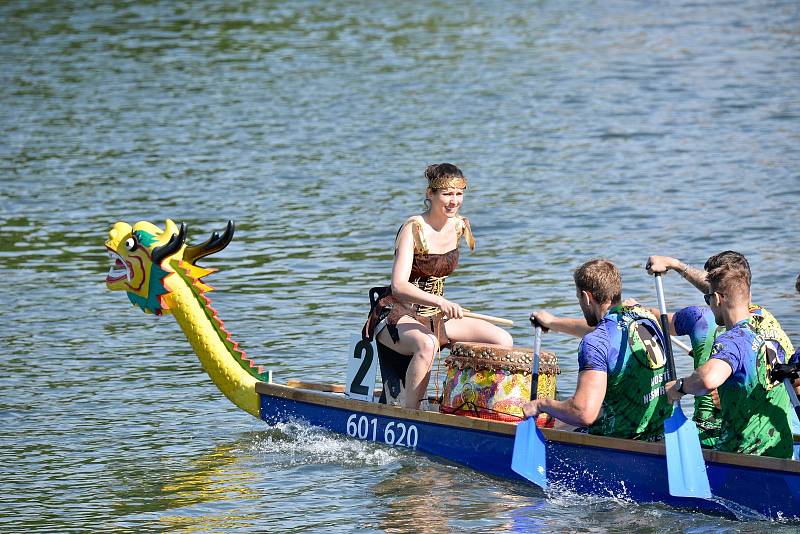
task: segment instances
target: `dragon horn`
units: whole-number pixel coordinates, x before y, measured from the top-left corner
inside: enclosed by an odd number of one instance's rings
[[[160,265],[163,260],[167,257],[178,252],[185,242],[186,236],[186,223],[181,223],[178,234],[173,234],[165,245],[154,248],[152,252],[152,261],[156,264]]]
[[[225,248],[231,242],[235,229],[234,221],[229,220],[224,232],[221,237],[216,230],[208,240],[198,245],[188,246],[184,252],[183,260],[193,264],[201,258],[215,253]]]

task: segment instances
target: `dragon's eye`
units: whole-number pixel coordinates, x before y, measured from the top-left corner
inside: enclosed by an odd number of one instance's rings
[[[138,245],[136,238],[132,236],[125,241],[124,245],[126,249],[130,252],[135,251]]]

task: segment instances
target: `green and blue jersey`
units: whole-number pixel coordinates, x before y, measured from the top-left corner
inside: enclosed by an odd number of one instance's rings
[[[589,433],[617,437],[646,440],[657,440],[663,436],[663,421],[672,414],[672,406],[668,403],[664,387],[668,377],[666,372],[663,335],[654,316],[643,308],[616,306],[609,310],[593,331],[584,337],[580,344],[578,357],[579,371],[594,370],[608,373],[607,387],[601,413],[598,418],[588,429]]]
[[[764,338],[755,331],[750,319],[744,319],[717,337],[712,348],[710,358],[726,362],[732,368],[732,374],[718,389],[723,417],[718,450],[786,458],[792,457],[793,442],[790,421],[790,402],[785,388],[779,383],[773,383],[769,378],[770,369],[777,361],[769,354]]]
[[[703,306],[692,306],[681,309],[673,315],[673,323],[676,334],[680,336],[689,336],[692,349],[691,354],[696,369],[708,361],[715,339],[725,329],[716,325],[713,313],[710,308]],[[722,418],[719,407],[715,405],[712,394],[694,396],[694,411],[693,418],[698,428],[701,445],[708,448],[715,448],[719,441]]]

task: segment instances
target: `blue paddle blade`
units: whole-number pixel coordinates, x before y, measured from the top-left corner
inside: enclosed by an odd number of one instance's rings
[[[664,421],[669,490],[671,496],[688,497],[711,498],[710,486],[696,426],[694,422],[687,420],[679,404],[676,403],[672,416]]]
[[[547,487],[546,468],[546,455],[544,438],[537,426],[534,418],[524,420],[517,425],[511,464],[512,470],[544,489]]]

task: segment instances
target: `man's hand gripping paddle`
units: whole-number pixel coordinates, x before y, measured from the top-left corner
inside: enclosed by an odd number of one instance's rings
[[[669,491],[671,496],[709,498],[711,494],[709,483],[696,425],[685,417],[679,402],[675,402],[673,415],[664,422],[667,465],[668,471]],[[655,278],[657,298],[659,305],[661,326],[664,333],[665,345],[668,366],[671,380],[677,380],[674,362],[661,274],[656,274]]]
[[[794,382],[800,378],[800,362],[793,364],[776,364],[772,369],[770,377],[773,381],[779,382],[783,382],[798,418],[800,418],[800,402],[793,386]]]
[[[544,438],[536,423],[536,418],[528,418],[517,424],[511,466],[513,470],[527,479],[545,489],[547,485],[546,470],[546,451]],[[530,400],[536,399],[538,388],[539,362],[542,327],[534,320],[534,349],[532,365]]]

